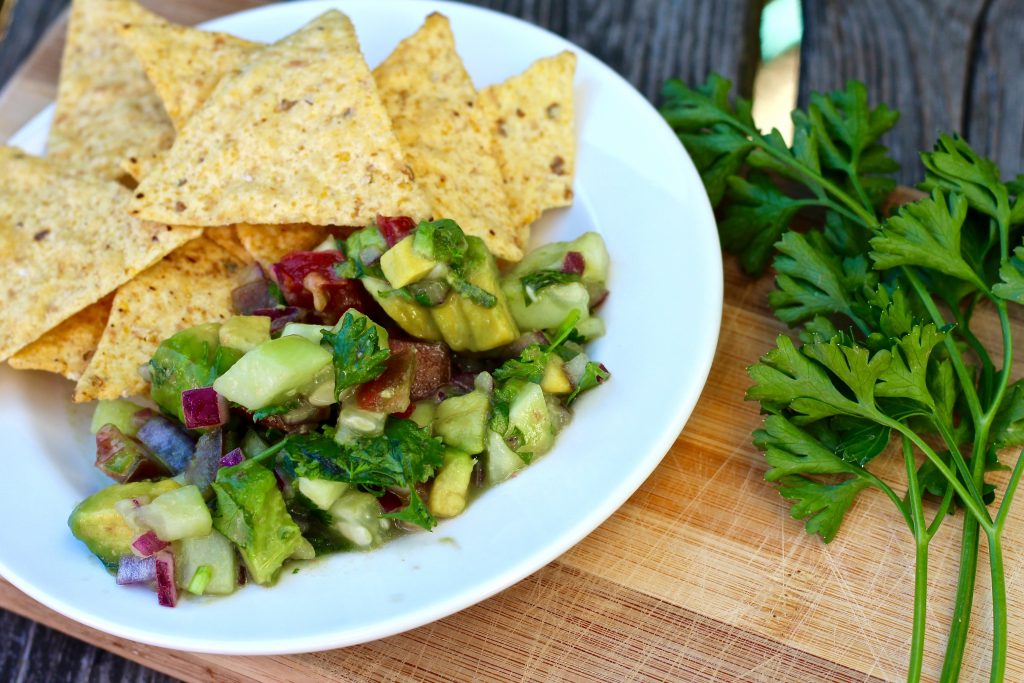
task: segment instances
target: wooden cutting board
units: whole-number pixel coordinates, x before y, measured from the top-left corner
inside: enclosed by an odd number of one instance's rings
[[[801,524],[789,519],[785,503],[763,479],[764,462],[749,440],[759,421],[756,405],[742,401],[746,369],[782,330],[765,303],[770,281],[750,281],[727,258],[721,340],[708,385],[687,426],[655,473],[613,517],[569,552],[534,575],[485,602],[420,629],[361,646],[303,656],[233,657],[193,654],[142,646],[84,627],[36,603],[7,583],[0,581],[0,605],[139,662],[189,681],[321,681],[347,679],[511,680],[854,681],[903,679],[911,625],[913,558],[909,534],[883,495],[868,491],[855,506],[838,538],[829,546],[803,533]],[[5,139],[54,97],[62,35],[59,26],[0,97],[0,133]],[[940,666],[955,584],[957,523],[947,524],[933,543],[926,671],[934,678]],[[1023,506],[1017,505],[1005,542],[1011,637],[1007,681],[1024,680],[1024,603],[1019,582],[1024,563]],[[965,682],[987,679],[991,610],[985,594],[989,579],[982,574],[964,676]],[[192,23],[259,3],[248,0],[188,0],[160,8],[175,20]],[[901,466],[890,466],[884,474],[897,480]],[[629,457],[620,452],[598,457]]]

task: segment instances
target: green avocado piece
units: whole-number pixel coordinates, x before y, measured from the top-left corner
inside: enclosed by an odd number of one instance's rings
[[[431,487],[428,505],[431,513],[437,517],[450,518],[459,515],[466,507],[469,488],[475,461],[469,454],[452,448],[447,448],[444,453],[444,465],[438,473]]]
[[[385,277],[392,287],[400,288],[417,281],[429,274],[437,265],[437,261],[426,257],[413,248],[414,236],[407,236],[398,242],[381,256],[380,267]]]
[[[188,389],[210,386],[217,377],[227,371],[241,355],[240,351],[221,346],[219,339],[220,323],[208,323],[182,330],[161,343],[149,364],[151,380],[151,398],[163,411],[178,418],[179,422],[184,422],[181,401],[181,393]]]
[[[394,321],[406,332],[414,337],[429,341],[440,341],[442,337],[441,332],[431,315],[431,310],[414,302],[398,296],[382,296],[382,292],[392,289],[386,282],[377,278],[366,276],[360,279],[366,289],[388,315]]]
[[[464,274],[468,282],[495,296],[497,301],[495,306],[488,308],[456,294],[450,295],[444,303],[429,310],[445,341],[454,351],[485,351],[500,347],[513,341],[519,336],[519,331],[511,313],[500,283],[500,275],[494,258],[479,238],[470,236],[466,238],[468,244],[464,269]]]
[[[440,437],[448,445],[471,454],[483,452],[485,445],[485,435],[490,408],[490,399],[487,394],[475,390],[466,394],[445,399],[437,406],[433,423],[433,434]]]
[[[213,520],[214,528],[238,546],[250,577],[257,583],[264,585],[273,583],[282,565],[304,543],[300,529],[289,514],[273,473],[253,460],[239,465],[221,469],[213,486],[217,500],[217,513]]]
[[[179,484],[170,478],[157,482],[139,482],[111,485],[86,498],[71,513],[68,523],[73,535],[80,540],[109,568],[116,568],[120,557],[131,554],[131,544],[137,532],[116,509],[115,504],[121,500],[144,496],[151,499],[179,488]]]
[[[219,341],[222,346],[235,349],[243,353],[249,351],[270,339],[270,318],[266,316],[233,316],[222,324],[219,333]]]
[[[141,425],[136,425],[133,416],[142,409],[142,407],[124,399],[115,399],[111,400],[100,400],[97,404],[93,416],[91,426],[91,431],[94,435],[105,425],[110,424],[115,426],[124,435],[134,437]]]

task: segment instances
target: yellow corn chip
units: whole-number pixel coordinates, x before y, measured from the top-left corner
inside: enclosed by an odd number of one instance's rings
[[[482,238],[495,256],[512,261],[522,259],[522,252],[515,239],[516,229],[512,222],[500,169],[493,155],[493,139],[482,113],[475,105],[477,92],[457,53],[447,17],[436,13],[429,16],[418,32],[402,41],[393,52],[374,72],[380,94],[391,117],[395,131],[422,190],[427,194],[433,217],[455,219],[466,233]]]
[[[227,227],[207,228],[203,234],[222,248],[229,253],[238,261],[243,264],[249,264],[253,262],[254,258],[248,251],[241,241],[236,226],[225,226]]]
[[[479,102],[493,134],[514,222],[520,229],[519,245],[525,246],[529,235],[529,224],[538,218],[545,209],[572,204],[575,149],[573,81],[576,59],[572,52],[563,52],[556,56],[539,60],[522,73],[498,85],[481,90]]]
[[[223,75],[242,67],[261,45],[228,34],[205,31],[172,23],[156,15],[151,15],[147,21],[121,24],[121,34],[137,58],[160,98],[176,130],[181,130],[185,122],[207,99]]]
[[[147,386],[137,369],[149,360],[161,341],[181,330],[201,323],[221,321],[233,315],[231,291],[238,286],[238,273],[243,264],[206,237],[201,237],[180,248],[118,290],[115,296],[110,317],[94,355],[76,387],[74,398],[75,402],[131,396],[146,393]]]
[[[74,0],[60,74],[56,110],[48,141],[48,156],[60,161],[64,168],[109,179],[122,177],[121,162],[131,156],[139,156],[170,146],[173,138],[173,129],[160,101],[138,62],[117,33],[118,24],[143,18],[148,14],[132,0]]]
[[[109,317],[113,295],[111,294],[77,313],[9,358],[8,363],[12,368],[53,372],[72,380],[77,380],[85,369],[95,350]]]
[[[238,224],[236,228],[240,242],[251,257],[265,265],[275,263],[290,252],[311,250],[323,242],[330,234],[326,227],[299,224],[293,225],[260,225]]]
[[[366,225],[378,215],[408,215],[419,221],[430,212],[403,157],[348,18],[336,11],[329,11],[284,40],[260,50],[242,70],[222,79],[204,105],[186,122],[173,146],[160,163],[144,176],[136,191],[132,214],[175,224],[217,226],[241,223],[265,224]]]
[[[200,231],[138,221],[126,214],[131,192],[114,182],[60,175],[57,164],[10,147],[0,147],[0,252],[5,262],[0,271],[0,292],[5,292],[5,307],[0,320],[0,362],[78,312],[103,297],[183,243],[197,236]]]

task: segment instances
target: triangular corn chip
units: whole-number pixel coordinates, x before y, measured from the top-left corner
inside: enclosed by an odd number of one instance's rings
[[[71,380],[78,380],[92,357],[108,320],[113,297],[112,293],[77,313],[9,358],[8,363],[12,368],[26,370],[41,370],[59,374]]]
[[[119,23],[143,19],[149,14],[132,0],[74,0],[62,62],[55,115],[48,139],[47,155],[62,163],[63,168],[108,179],[117,179],[122,176],[121,163],[131,156],[141,156],[170,146],[173,136],[173,128],[156,93],[133,54],[117,33]]]
[[[189,117],[205,102],[223,76],[242,67],[262,45],[227,34],[206,31],[172,23],[154,14],[146,21],[121,24],[121,34],[140,62],[148,78],[155,88],[176,130],[180,130]]]
[[[238,231],[235,226],[225,226],[227,227],[207,228],[203,234],[233,256],[235,259],[244,264],[249,264],[255,261],[253,257],[241,242]]]
[[[291,252],[312,250],[323,242],[330,234],[326,227],[299,224],[293,225],[260,225],[238,224],[236,228],[240,242],[251,257],[265,265],[275,263]]]
[[[144,177],[136,192],[131,212],[139,217],[187,225],[220,226],[238,223],[269,224],[366,225],[378,215],[408,215],[419,221],[430,212],[403,157],[348,18],[336,11],[329,11],[284,40],[260,50],[243,69],[222,79],[204,105],[189,119],[164,159]]]
[[[221,321],[232,315],[232,290],[238,286],[239,271],[243,264],[205,236],[183,246],[118,290],[115,296],[110,317],[94,355],[76,387],[74,401],[85,401],[145,394],[146,384],[137,370],[150,359],[160,342],[181,330],[201,323]]]
[[[429,16],[418,32],[402,41],[393,52],[374,72],[377,85],[407,159],[430,203],[433,217],[455,219],[466,233],[482,238],[495,256],[512,261],[522,259],[522,252],[516,240],[500,169],[494,156],[492,136],[481,111],[475,106],[476,90],[457,53],[447,17],[436,13]]]
[[[572,188],[575,154],[573,80],[576,60],[574,53],[563,52],[556,56],[539,60],[521,74],[481,91],[479,102],[493,134],[514,222],[521,230],[519,244],[524,247],[529,237],[529,224],[538,218],[545,209],[569,205],[574,197]]]
[[[4,310],[0,320],[0,362],[84,308],[91,305],[188,240],[197,236],[200,231],[139,221],[126,213],[131,192],[115,182],[60,175],[62,166],[9,147],[0,147],[0,251],[5,261],[0,273],[0,292],[6,293]]]

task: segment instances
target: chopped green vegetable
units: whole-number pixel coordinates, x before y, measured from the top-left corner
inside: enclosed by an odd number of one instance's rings
[[[335,395],[337,399],[344,390],[378,377],[386,368],[386,362],[390,354],[386,340],[380,337],[377,326],[365,316],[349,311],[344,314],[335,332],[326,331],[322,332],[324,342],[332,349],[335,378]]]
[[[188,591],[196,595],[203,595],[212,578],[213,570],[211,566],[205,564],[199,566],[194,573],[187,587]]]

